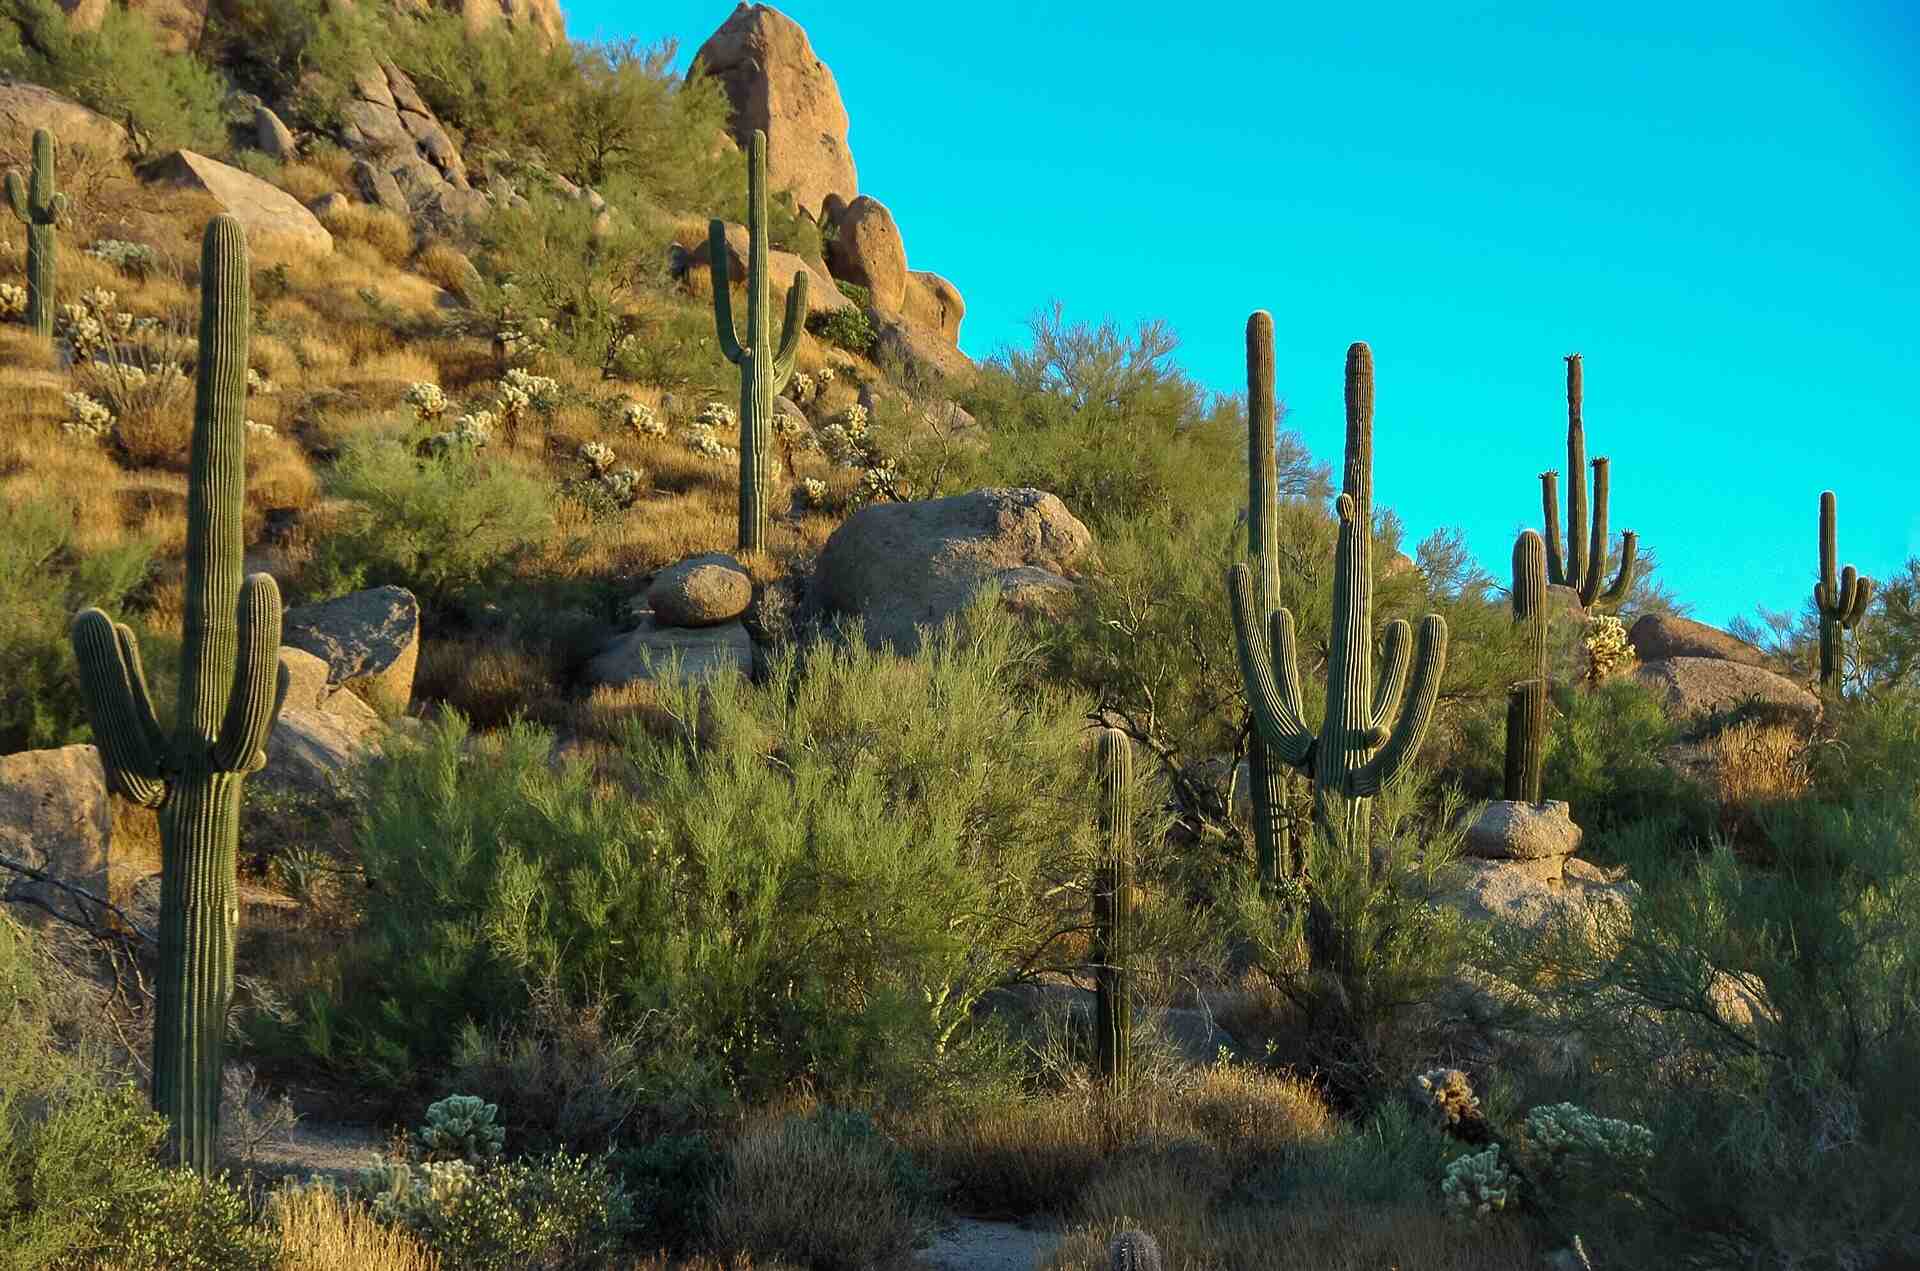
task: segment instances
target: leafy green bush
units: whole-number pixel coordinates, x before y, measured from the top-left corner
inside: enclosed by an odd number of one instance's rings
[[[342,454],[329,480],[334,493],[358,505],[345,527],[321,541],[303,579],[303,589],[319,597],[343,594],[364,586],[395,583],[410,587],[431,603],[445,605],[502,582],[522,559],[541,548],[552,527],[553,492],[547,483],[506,461],[459,451],[422,459],[396,440],[354,441]]]
[[[815,310],[807,316],[807,330],[819,339],[864,357],[871,355],[877,340],[877,334],[864,308],[856,304],[836,311]]]
[[[671,1134],[613,1153],[612,1164],[633,1197],[636,1223],[642,1244],[677,1250],[687,1249],[705,1234],[710,1216],[712,1191],[725,1175],[726,1157],[709,1137],[698,1134]]]
[[[1543,778],[1551,797],[1568,800],[1573,820],[1598,836],[1636,822],[1657,822],[1671,833],[1703,839],[1713,824],[1711,805],[1705,794],[1660,761],[1665,752],[1679,740],[1679,733],[1654,691],[1629,678],[1617,678],[1589,689],[1556,691],[1557,716],[1552,724]]]
[[[81,551],[74,509],[51,497],[0,503],[0,663],[7,671],[0,679],[0,753],[66,744],[86,739],[87,720],[68,635],[72,617],[82,608],[94,604],[120,616],[130,593],[147,578],[150,546],[137,540]]]
[[[632,788],[605,788],[582,763],[552,764],[550,736],[525,725],[470,743],[464,725],[450,721],[373,771],[357,845],[371,881],[365,928],[332,990],[309,1003],[300,1041],[309,1052],[406,1089],[442,1070],[466,1021],[520,1019],[537,992],[553,991],[573,1005],[606,999],[614,1027],[640,1030],[654,1084],[778,1089],[804,1074],[827,1088],[891,1083],[919,1070],[960,1033],[976,997],[1046,949],[1078,917],[1054,889],[1085,874],[1089,836],[1079,702],[1023,683],[1029,656],[1003,614],[983,608],[961,638],[948,634],[912,662],[869,652],[862,641],[775,661],[763,688],[730,678],[667,691],[658,710],[678,724],[662,737],[634,728],[622,749]]]
[[[98,31],[73,30],[55,0],[5,0],[0,6],[0,72],[40,83],[72,97],[113,120],[130,126],[136,152],[153,155],[184,146],[220,154],[227,148],[222,106],[225,90],[217,73],[190,54],[166,54],[160,49],[147,18],[116,6],[108,7]]]
[[[630,1204],[621,1185],[603,1160],[558,1153],[548,1157],[476,1167],[460,1161],[418,1166],[396,1162],[367,1172],[362,1179],[378,1217],[404,1227],[441,1254],[447,1265],[479,1271],[515,1271],[526,1267],[555,1269],[604,1265],[631,1227]]]

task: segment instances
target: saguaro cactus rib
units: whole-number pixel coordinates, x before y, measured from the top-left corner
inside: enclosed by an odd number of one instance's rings
[[[1346,379],[1348,420],[1343,492],[1337,502],[1340,527],[1336,550],[1333,638],[1329,652],[1326,718],[1316,736],[1303,719],[1294,623],[1287,609],[1267,609],[1254,594],[1252,575],[1244,564],[1233,565],[1227,576],[1238,655],[1255,723],[1265,746],[1280,760],[1313,775],[1317,821],[1334,824],[1330,800],[1341,800],[1349,841],[1363,849],[1367,838],[1367,801],[1404,773],[1423,738],[1436,702],[1445,663],[1447,629],[1439,615],[1427,615],[1414,642],[1404,621],[1391,624],[1384,639],[1388,666],[1377,688],[1373,679],[1370,576],[1373,389],[1371,351],[1362,343],[1349,348]],[[1396,726],[1388,725],[1404,693],[1412,695]],[[1413,669],[1410,685],[1404,680],[1411,648]]]
[[[1608,558],[1608,532],[1610,464],[1605,457],[1593,459],[1593,520],[1589,537],[1587,493],[1582,470],[1586,468],[1583,415],[1583,372],[1580,354],[1567,355],[1568,436],[1567,440],[1568,520],[1564,550],[1562,546],[1557,471],[1541,472],[1547,573],[1551,584],[1570,587],[1578,593],[1583,606],[1618,603],[1626,597],[1633,583],[1637,553],[1637,536],[1632,530],[1622,533],[1621,566],[1612,584],[1602,591],[1602,578]]]
[[[773,446],[771,431],[774,398],[786,388],[792,374],[808,306],[808,271],[798,271],[788,293],[782,332],[777,350],[769,354],[770,271],[768,267],[766,137],[757,129],[750,139],[748,159],[748,316],[746,344],[742,344],[735,331],[731,305],[725,222],[714,218],[709,226],[709,262],[716,329],[723,356],[741,371],[740,446],[740,493],[737,550],[756,553],[766,546],[769,491],[773,481]]]
[[[287,672],[278,662],[281,602],[272,576],[258,573],[242,582],[246,355],[250,303],[245,239],[237,221],[223,215],[209,223],[202,246],[203,298],[189,479],[186,601],[180,710],[170,736],[156,719],[133,633],[95,608],[77,615],[72,634],[86,699],[113,789],[158,811],[163,857],[153,1065],[153,1103],[170,1121],[170,1140],[181,1163],[204,1172],[213,1166],[217,1142],[226,1013],[232,997],[239,800],[244,776],[264,762],[263,749],[287,690]]]
[[[1840,647],[1843,633],[1856,627],[1865,614],[1875,590],[1875,582],[1848,565],[1836,575],[1838,561],[1837,532],[1837,496],[1830,490],[1821,494],[1819,528],[1820,573],[1813,592],[1814,602],[1820,621],[1820,683],[1825,690],[1838,694],[1843,687],[1844,663]]]
[[[1115,1090],[1125,1089],[1131,1078],[1132,1019],[1127,966],[1130,944],[1129,900],[1133,881],[1133,768],[1131,743],[1124,732],[1108,727],[1098,736],[1099,802],[1102,859],[1096,877],[1093,896],[1095,927],[1091,951],[1096,981],[1096,1064],[1099,1075]]]
[[[24,183],[16,169],[7,171],[3,188],[14,215],[27,227],[27,261],[28,325],[41,338],[51,338],[55,300],[56,256],[56,223],[65,213],[67,198],[56,191],[52,134],[44,128],[33,133],[30,183]]]
[[[1504,792],[1506,800],[1539,803],[1543,797],[1542,770],[1545,738],[1547,691],[1547,614],[1546,599],[1547,550],[1540,535],[1529,529],[1519,536],[1514,547],[1511,604],[1515,623],[1525,626],[1530,646],[1531,676],[1510,688],[1507,723]]]

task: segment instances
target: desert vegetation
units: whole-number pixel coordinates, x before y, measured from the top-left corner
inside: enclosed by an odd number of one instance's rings
[[[768,129],[739,126],[718,76],[674,74],[672,45],[573,43],[521,21],[474,30],[456,13],[296,0],[212,5],[187,48],[118,6],[89,31],[48,0],[4,0],[0,70],[96,113],[0,125],[10,219],[0,256],[0,1066],[0,1264],[26,1269],[853,1268],[913,1265],[959,1219],[1042,1228],[1046,1268],[1900,1267],[1920,1258],[1920,560],[1842,563],[1835,493],[1809,488],[1808,605],[1716,632],[1659,581],[1660,545],[1609,530],[1636,477],[1587,457],[1583,359],[1545,368],[1540,429],[1542,515],[1496,580],[1447,528],[1412,544],[1373,475],[1373,349],[1348,350],[1344,452],[1316,457],[1286,425],[1267,314],[1246,315],[1246,392],[1213,393],[1180,367],[1175,333],[1039,311],[1023,344],[971,364],[938,276],[886,277],[854,253],[872,213],[782,187]],[[244,225],[224,181],[169,178],[181,149],[220,162],[300,213]],[[409,121],[420,155],[381,148],[380,108]],[[945,590],[902,598],[938,548]],[[57,834],[28,805],[43,796],[77,809]],[[372,636],[327,624],[376,607]]]

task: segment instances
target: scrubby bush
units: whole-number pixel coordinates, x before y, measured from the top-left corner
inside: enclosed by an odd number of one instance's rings
[[[147,577],[151,548],[139,539],[82,548],[74,509],[54,495],[38,498],[0,501],[0,662],[7,670],[0,678],[0,753],[66,744],[85,738],[87,721],[67,633],[74,614],[89,604],[124,613],[126,599]]]
[[[807,330],[820,340],[864,357],[872,354],[876,343],[877,334],[864,308],[857,304],[833,311],[815,310],[807,316]]]
[[[411,587],[432,604],[446,605],[501,582],[521,560],[540,549],[552,527],[552,491],[548,484],[504,460],[493,460],[461,449],[421,459],[397,441],[356,440],[343,452],[328,481],[333,493],[355,505],[345,524],[319,543],[302,585],[315,596],[337,595],[366,586],[393,583]]]
[[[1555,692],[1556,712],[1545,761],[1544,784],[1551,797],[1568,800],[1573,819],[1592,834],[1603,835],[1616,828],[1636,823],[1660,823],[1670,835],[1703,837],[1712,825],[1712,810],[1705,794],[1662,761],[1681,735],[1654,691],[1632,679],[1617,679],[1579,691],[1564,689]]]
[[[361,1179],[376,1217],[404,1228],[445,1260],[446,1265],[478,1271],[518,1271],[522,1268],[561,1269],[604,1265],[631,1227],[630,1208],[623,1189],[604,1161],[559,1153],[547,1157],[501,1163],[478,1168],[461,1161],[419,1165],[394,1162],[367,1172]]]

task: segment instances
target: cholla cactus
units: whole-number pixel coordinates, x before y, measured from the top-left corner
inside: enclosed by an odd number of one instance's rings
[[[416,1133],[420,1144],[429,1159],[455,1159],[477,1165],[497,1158],[504,1148],[505,1130],[496,1123],[498,1108],[476,1096],[455,1094],[430,1105],[426,1113],[426,1124]]]
[[[90,361],[105,351],[110,341],[109,331],[100,319],[83,305],[70,303],[60,307],[55,323],[55,331],[70,345],[75,361]]]
[[[106,261],[124,272],[137,277],[144,277],[152,273],[160,263],[156,250],[146,244],[114,239],[97,240],[85,253]]]
[[[473,1185],[477,1175],[473,1166],[462,1160],[429,1162],[417,1167],[397,1161],[360,1171],[355,1179],[355,1190],[369,1196],[374,1216],[382,1222],[431,1231],[434,1219],[455,1199]]]
[[[1496,1145],[1479,1152],[1458,1158],[1447,1167],[1440,1187],[1443,1203],[1454,1217],[1468,1220],[1485,1216],[1504,1209],[1517,1192],[1517,1179],[1501,1160],[1500,1148]]]
[[[17,284],[0,284],[0,317],[14,318],[26,314],[28,302],[28,294],[26,288]]]
[[[623,508],[628,507],[637,499],[643,474],[630,466],[622,466],[600,474],[599,480],[614,502]]]
[[[667,426],[652,407],[643,402],[631,401],[625,405],[623,416],[626,427],[643,437],[657,438],[667,436]]]
[[[608,445],[594,440],[581,445],[577,452],[577,457],[587,464],[595,475],[601,475],[612,467],[617,458],[615,451]]]
[[[97,316],[103,318],[117,311],[117,293],[102,287],[97,287],[81,292],[79,302],[83,307]]]
[[[1612,616],[1597,616],[1588,620],[1583,638],[1583,644],[1588,656],[1590,678],[1597,683],[1631,667],[1636,658],[1628,639],[1627,629],[1621,620]]]
[[[448,409],[448,401],[442,389],[432,382],[413,382],[404,394],[404,401],[413,408],[417,419],[422,423],[439,418]]]
[[[810,374],[795,371],[790,379],[786,396],[796,402],[803,402],[815,394],[816,388],[816,381]]]
[[[824,511],[828,508],[829,490],[825,482],[815,478],[806,478],[801,483],[802,494],[807,506]]]
[[[495,408],[503,428],[510,440],[517,436],[519,425],[536,411],[545,419],[558,406],[560,393],[557,381],[549,377],[534,375],[520,368],[507,370],[500,384]]]
[[[1480,1103],[1465,1073],[1458,1069],[1434,1069],[1412,1078],[1409,1093],[1412,1102],[1431,1116],[1444,1133],[1472,1144],[1485,1143],[1490,1133]]]
[[[246,388],[249,396],[271,396],[277,392],[277,386],[264,374],[249,366],[246,373]]]
[[[737,451],[721,442],[714,434],[713,426],[702,417],[688,426],[685,436],[686,446],[695,453],[709,459],[726,460],[737,458]]]
[[[259,423],[250,419],[245,421],[245,427],[249,435],[264,438],[270,438],[277,435],[277,431],[273,426]]]
[[[736,412],[724,403],[717,401],[707,401],[696,418],[696,422],[705,424],[711,428],[732,430],[738,428],[738,418]]]
[[[62,430],[68,434],[97,438],[107,435],[111,430],[114,420],[112,412],[106,405],[82,392],[72,391],[64,394],[64,398],[72,414],[72,418],[62,423]]]
[[[1575,1165],[1604,1163],[1617,1166],[1637,1167],[1653,1157],[1654,1140],[1651,1131],[1640,1125],[1613,1118],[1600,1117],[1570,1102],[1533,1108],[1526,1118],[1526,1145],[1542,1157],[1541,1172],[1550,1177],[1564,1177]]]
[[[836,371],[833,366],[829,365],[823,367],[813,375],[819,392],[823,394],[836,380]]]

